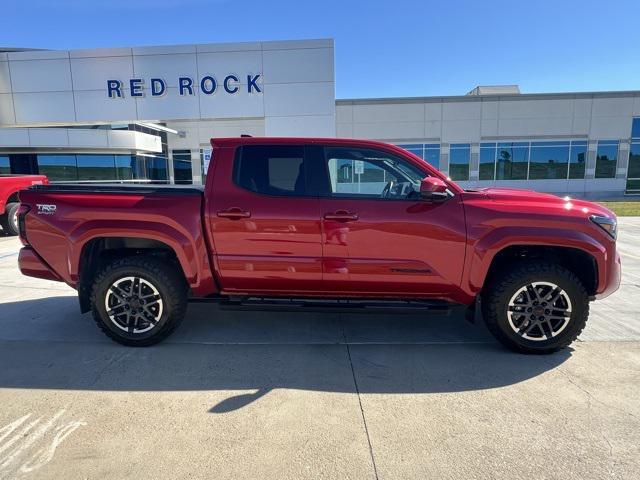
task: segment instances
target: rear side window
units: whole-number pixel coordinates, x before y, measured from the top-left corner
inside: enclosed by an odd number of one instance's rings
[[[262,194],[280,196],[307,196],[304,150],[304,146],[279,146],[275,145],[261,146],[242,146],[237,156],[234,167],[234,177],[237,184],[245,189]]]

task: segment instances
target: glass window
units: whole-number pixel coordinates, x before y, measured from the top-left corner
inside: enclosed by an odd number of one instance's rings
[[[399,146],[421,158],[422,159],[424,159],[424,145],[422,144],[405,144],[401,145],[397,145]]]
[[[640,138],[640,118],[634,118],[632,121],[632,132],[631,137],[634,138]]]
[[[618,148],[618,141],[608,140],[598,141],[596,160],[595,178],[615,178],[617,162]]]
[[[632,142],[630,147],[628,171],[627,178],[640,179],[640,142]]]
[[[469,179],[470,148],[470,144],[452,144],[450,147],[450,154],[449,177],[453,180],[464,181]]]
[[[60,155],[38,154],[37,159],[40,174],[46,175],[50,181],[78,181],[76,158],[76,155]]]
[[[146,173],[146,178],[153,181],[155,183],[168,183],[167,166],[167,159],[163,156],[149,155],[145,155]]]
[[[8,156],[0,156],[0,174],[9,174],[11,173],[10,168],[10,160]]]
[[[129,155],[115,155],[116,174],[118,180],[131,180],[135,178],[136,166],[136,157]]]
[[[405,199],[419,197],[420,180],[427,174],[400,158],[379,150],[341,147],[325,148],[325,157],[330,180],[331,196],[340,197]]]
[[[270,195],[289,196],[301,196],[306,194],[306,182],[304,164],[304,148],[300,146],[280,146],[276,145],[262,146],[252,146],[243,146],[241,157],[234,166],[234,176],[238,184],[244,188],[251,191]]]
[[[479,170],[479,180],[494,180],[495,172],[496,148],[496,143],[483,143],[480,147]]]
[[[191,154],[190,150],[172,150],[173,160],[174,182],[177,184],[191,184],[193,181],[191,158]]]
[[[496,168],[496,180],[523,180],[527,179],[528,160],[529,152],[528,142],[512,142],[510,143],[498,143],[497,147]]]
[[[576,141],[571,143],[569,170],[569,179],[584,179],[585,175],[585,170],[587,155],[587,141]]]
[[[115,161],[113,155],[77,155],[78,177],[79,180],[103,180],[112,180],[116,179]]]
[[[439,170],[440,160],[440,146],[437,144],[426,144],[425,147],[424,160],[426,160],[430,165]]]
[[[529,179],[566,179],[569,157],[569,144],[561,142],[532,142],[530,153]]]

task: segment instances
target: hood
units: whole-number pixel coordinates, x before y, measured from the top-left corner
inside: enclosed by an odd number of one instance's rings
[[[580,216],[601,215],[613,218],[616,217],[614,213],[600,204],[584,200],[575,199],[568,196],[562,197],[551,194],[528,189],[502,188],[490,188],[474,189],[473,191],[484,195],[489,199],[499,202],[503,202],[529,206],[534,209],[544,208],[548,209],[553,208],[561,209],[570,214],[573,213]]]

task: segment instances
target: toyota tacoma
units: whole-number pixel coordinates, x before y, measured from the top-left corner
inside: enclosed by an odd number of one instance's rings
[[[616,249],[616,216],[599,204],[530,191],[500,188],[465,190],[421,159],[394,145],[362,140],[241,137],[211,140],[213,152],[204,187],[133,185],[39,185],[20,193],[19,230],[23,244],[18,263],[23,274],[67,283],[78,291],[81,312],[91,311],[98,326],[112,339],[125,345],[144,346],[157,343],[172,333],[184,318],[189,300],[209,301],[242,308],[332,308],[366,310],[448,311],[455,306],[465,306],[470,320],[481,317],[498,340],[511,349],[531,353],[551,353],[573,342],[586,325],[590,301],[608,296],[618,288],[622,268]]]

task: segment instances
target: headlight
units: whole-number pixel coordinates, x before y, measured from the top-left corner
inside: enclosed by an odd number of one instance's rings
[[[617,220],[605,216],[593,215],[589,218],[592,221],[608,233],[611,237],[615,239],[617,235]]]

